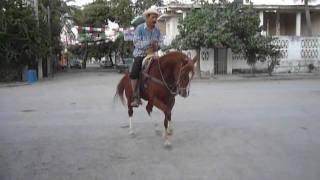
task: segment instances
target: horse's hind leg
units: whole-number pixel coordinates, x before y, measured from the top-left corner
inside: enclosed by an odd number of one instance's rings
[[[129,134],[132,136],[135,134],[132,127],[132,123],[133,109],[132,107],[128,105],[128,109],[129,121]]]
[[[132,100],[132,96],[131,85],[128,87],[130,88],[126,88],[125,95],[126,93],[127,103],[128,110],[129,120],[129,133],[133,138],[135,135],[135,134],[133,130],[132,124],[133,108],[131,105]],[[131,89],[129,90],[127,89]]]

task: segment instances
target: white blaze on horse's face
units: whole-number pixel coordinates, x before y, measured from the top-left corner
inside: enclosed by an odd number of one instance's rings
[[[194,74],[193,69],[194,68],[185,67],[181,73],[181,77],[180,81],[179,88],[178,92],[180,96],[184,97],[188,97],[189,96],[190,86],[190,82],[193,77]],[[186,66],[188,66],[187,64]]]

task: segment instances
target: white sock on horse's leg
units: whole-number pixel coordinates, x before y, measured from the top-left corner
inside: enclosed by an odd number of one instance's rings
[[[133,116],[129,117],[129,134],[132,135],[134,134],[132,127],[132,117]]]
[[[164,147],[166,148],[170,148],[171,146],[171,142],[170,144],[168,131],[169,130],[165,129],[164,136],[165,140]]]

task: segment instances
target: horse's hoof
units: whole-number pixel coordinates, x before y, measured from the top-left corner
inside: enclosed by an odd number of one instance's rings
[[[172,146],[170,142],[168,141],[170,140],[166,140],[164,144],[164,147],[168,149],[172,148]]]

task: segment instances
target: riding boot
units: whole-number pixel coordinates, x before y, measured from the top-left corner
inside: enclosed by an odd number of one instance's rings
[[[133,107],[137,107],[142,104],[139,94],[140,93],[136,91],[138,90],[136,90],[133,95],[131,105]]]
[[[133,97],[131,104],[132,107],[137,107],[141,104],[142,104],[140,99],[140,95],[139,88],[137,86],[139,86],[138,83],[139,85],[139,81],[135,88],[134,91],[133,95],[132,99]]]

